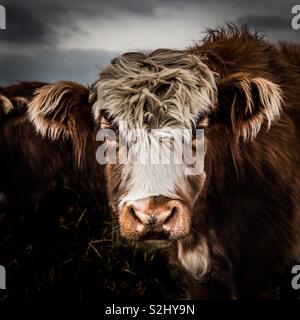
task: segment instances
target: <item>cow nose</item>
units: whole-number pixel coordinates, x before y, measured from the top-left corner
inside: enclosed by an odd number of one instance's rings
[[[132,205],[129,206],[129,210],[132,217],[145,226],[150,227],[148,228],[153,228],[161,226],[167,226],[168,222],[175,216],[178,210],[178,209],[175,205],[171,208],[163,209],[164,210],[159,209],[155,210],[148,210],[146,209],[142,210],[132,204]],[[169,228],[164,228],[167,229]]]
[[[121,236],[131,240],[145,240],[149,241],[156,240],[176,240],[184,237],[189,233],[191,222],[191,215],[189,209],[182,201],[174,199],[148,198],[139,200],[126,202],[120,209],[119,214],[119,223]]]
[[[189,232],[191,224],[191,216],[190,211],[186,205],[182,201],[174,199],[157,198],[149,198],[127,202],[119,209],[119,223],[121,236],[131,240],[156,240],[174,240],[185,237]]]

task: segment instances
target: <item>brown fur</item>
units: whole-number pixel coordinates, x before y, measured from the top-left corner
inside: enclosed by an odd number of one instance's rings
[[[276,45],[271,44],[255,34],[250,34],[246,28],[239,29],[231,26],[221,29],[209,31],[203,41],[188,49],[185,53],[198,57],[205,62],[209,69],[218,75],[217,85],[218,89],[217,104],[206,115],[208,120],[205,130],[206,147],[205,164],[206,179],[193,183],[194,188],[201,186],[201,193],[192,211],[192,229],[188,237],[178,243],[173,243],[169,253],[173,261],[188,269],[182,262],[187,253],[196,252],[197,261],[202,264],[202,269],[183,270],[183,275],[186,279],[189,296],[196,299],[275,298],[275,279],[287,271],[288,267],[299,253],[300,225],[300,126],[300,83],[299,70],[300,52],[298,46],[284,44]],[[41,127],[35,120],[39,112],[33,114],[32,118],[38,130],[46,126],[45,138],[53,120],[70,143],[74,147],[76,163],[82,165],[82,158],[91,159],[91,153],[85,156],[87,141],[93,138],[92,128],[89,124],[90,110],[86,108],[87,94],[76,96],[77,92],[86,92],[82,88],[63,83],[48,87],[35,98],[33,107],[43,108],[43,121]],[[107,165],[106,169],[111,178],[111,184],[107,186],[109,197],[113,199],[119,195],[112,193],[120,182],[111,167]],[[58,92],[59,102],[53,110],[51,102]],[[93,172],[96,168],[86,166],[85,172]],[[164,51],[166,61],[168,61],[168,50]],[[193,257],[191,253],[185,261],[191,261]],[[62,135],[49,135],[56,138]]]
[[[184,244],[186,249],[196,246],[200,236],[206,238],[208,243],[211,268],[204,283],[197,280],[186,274],[192,298],[275,298],[275,277],[282,274],[299,253],[299,229],[300,152],[300,133],[298,124],[300,113],[300,81],[298,63],[300,56],[300,50],[286,44],[280,48],[266,42],[258,36],[250,34],[245,28],[241,30],[231,27],[210,32],[203,42],[189,49],[193,54],[206,57],[210,67],[220,75],[219,90],[219,107],[215,114],[210,115],[210,124],[205,130],[207,145],[205,168],[207,178],[205,188],[194,210],[193,224],[194,230]],[[263,106],[255,88],[251,86],[251,78],[273,83],[282,92],[281,113],[276,115],[276,119],[269,129],[267,116],[263,116]],[[246,122],[254,125],[258,115],[261,118],[261,127],[256,137],[249,136],[247,140],[240,139],[240,126]],[[225,89],[223,84],[237,77],[250,79],[246,87]],[[250,93],[253,102],[250,109],[247,102]]]
[[[103,197],[100,166],[96,166],[95,155],[94,126],[91,112],[89,112],[88,95],[88,89],[75,83],[69,83],[65,82],[52,85],[34,82],[17,84],[6,88],[2,88],[1,92],[10,99],[14,107],[8,114],[1,113],[0,122],[0,191],[7,196],[10,209],[25,210],[28,206],[44,197],[47,192],[53,191],[63,186],[67,186],[79,190],[85,190],[101,203]],[[45,126],[67,127],[69,133],[67,138],[54,141],[51,136],[42,136],[38,127],[33,124],[30,120],[33,111],[33,107],[37,107],[37,100],[33,98],[34,106],[24,103],[31,101],[33,96],[45,98],[45,94],[50,100],[52,91],[61,89],[62,94],[61,113],[56,112],[54,116],[50,114],[42,120]],[[70,90],[65,91],[66,87]]]
[[[299,67],[300,51],[298,46],[285,44],[277,45],[269,43],[259,36],[251,33],[245,28],[240,28],[230,25],[224,28],[209,31],[203,41],[186,50],[186,54],[205,62],[209,69],[216,74],[217,94],[217,104],[207,111],[205,124],[200,120],[199,126],[205,126],[205,138],[206,142],[205,167],[206,178],[200,177],[193,184],[193,189],[202,190],[192,211],[191,231],[188,237],[173,244],[170,250],[171,260],[183,267],[183,274],[186,278],[189,296],[195,299],[217,299],[274,298],[277,277],[288,271],[288,267],[299,254],[300,216],[300,126],[300,86]],[[119,190],[120,168],[114,170],[111,166],[107,166],[107,175],[109,176],[108,193],[111,202],[118,202],[119,192],[112,194],[112,190]],[[126,82],[121,70],[127,67],[119,63],[120,70],[110,78]],[[131,53],[124,56],[134,64],[135,56],[140,64],[140,54]],[[174,50],[164,50],[165,61],[173,60]],[[148,62],[155,56],[155,52],[145,57]],[[111,87],[107,92],[107,96],[115,97]],[[104,82],[110,79],[104,71]],[[146,63],[136,67],[147,68]]]
[[[74,155],[77,166],[80,167],[82,161],[85,156],[86,145],[87,141],[92,141],[93,135],[94,122],[89,109],[91,108],[88,101],[89,97],[89,92],[88,88],[73,82],[60,82],[56,84],[46,85],[37,90],[33,99],[29,105],[28,111],[29,117],[34,124],[37,130],[44,136],[57,140],[61,137],[71,139],[74,150]]]

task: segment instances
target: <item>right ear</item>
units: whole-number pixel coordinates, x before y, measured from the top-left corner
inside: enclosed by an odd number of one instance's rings
[[[274,120],[277,120],[280,116],[283,100],[283,95],[281,87],[268,79],[260,77],[256,77],[250,74],[239,72],[222,79],[218,85],[218,103],[217,118],[227,126],[236,138],[242,137],[244,141],[250,140],[255,138],[263,124],[265,122],[269,128]]]

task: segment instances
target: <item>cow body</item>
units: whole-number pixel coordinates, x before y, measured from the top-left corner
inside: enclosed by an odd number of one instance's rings
[[[275,298],[275,288],[274,279],[288,269],[300,252],[300,227],[299,223],[300,215],[300,173],[300,133],[298,124],[300,119],[299,63],[300,49],[286,44],[273,46],[257,38],[248,36],[247,32],[227,33],[212,32],[211,36],[200,46],[190,50],[196,54],[207,56],[211,68],[217,71],[221,79],[238,72],[251,73],[258,77],[264,77],[279,85],[283,92],[282,111],[279,118],[270,126],[264,122],[255,138],[248,141],[243,140],[233,141],[236,137],[236,128],[232,127],[224,135],[224,126],[219,124],[217,119],[214,125],[205,129],[206,144],[205,169],[207,178],[205,190],[194,209],[193,218],[194,227],[191,238],[183,241],[179,244],[180,254],[176,256],[182,261],[187,270],[191,267],[193,272],[198,260],[198,269],[204,268],[200,256],[207,251],[207,260],[205,265],[207,280],[203,285],[196,281],[197,273],[189,281],[192,289],[191,296],[195,298]],[[224,112],[221,116],[227,117]]]
[[[0,147],[1,151],[0,156],[0,191],[6,199],[8,207],[11,211],[15,211],[17,216],[24,212],[29,211],[29,208],[44,197],[47,193],[55,191],[62,187],[68,187],[92,195],[97,193],[101,196],[99,179],[94,178],[97,174],[96,169],[94,175],[85,175],[86,169],[82,169],[89,161],[91,168],[95,163],[94,156],[94,152],[88,157],[89,152],[87,147],[85,151],[85,160],[80,164],[76,162],[73,141],[68,138],[62,139],[59,141],[53,141],[52,137],[43,135],[37,130],[34,124],[29,117],[30,112],[28,104],[33,97],[35,92],[48,85],[48,84],[36,82],[29,82],[12,85],[1,89],[1,95],[3,99],[0,110],[1,111],[0,124]],[[80,88],[82,99],[80,105],[83,109],[88,103],[88,90],[82,86],[77,85],[76,89]],[[55,121],[50,119],[45,120],[44,124],[45,128],[51,124],[55,126]],[[93,132],[93,124],[91,120],[91,126],[89,132],[92,137]],[[89,145],[93,148],[92,141]],[[78,103],[75,96],[74,101]]]
[[[300,51],[298,46],[285,44],[277,45],[271,44],[244,28],[240,29],[230,26],[223,29],[210,31],[201,43],[185,50],[160,49],[150,53],[138,52],[127,53],[116,58],[101,73],[99,80],[92,89],[92,95],[97,97],[93,110],[95,124],[106,133],[99,135],[102,145],[109,149],[124,150],[134,159],[139,155],[145,163],[120,161],[120,152],[114,162],[107,161],[104,166],[108,199],[112,210],[119,220],[121,235],[128,239],[168,247],[171,260],[181,266],[188,285],[189,297],[198,299],[275,298],[275,277],[282,275],[299,254],[300,214],[300,151],[300,75]],[[82,95],[80,88],[72,86],[72,90],[64,84],[56,84],[41,90],[30,104],[29,117],[39,132],[55,140],[65,136],[70,137],[75,147],[76,158],[81,159],[83,147],[91,137],[87,118],[73,102]],[[190,139],[193,152],[197,141],[195,133],[199,129],[204,131],[203,155],[204,167],[192,175],[186,169],[186,163],[147,163],[154,153],[178,150],[180,138]],[[121,149],[124,137],[120,122],[125,122],[129,130],[126,138],[135,136],[134,145]],[[153,143],[152,129],[158,129],[157,135],[162,139],[161,143]],[[167,143],[166,138],[171,136],[174,143],[172,149]],[[190,134],[180,135],[176,129],[189,130]],[[55,123],[48,123],[50,115]],[[137,128],[140,135],[134,134]]]
[[[164,243],[169,246],[172,259],[181,265],[187,279],[190,298],[274,298],[275,290],[274,278],[284,273],[299,253],[300,209],[300,134],[299,130],[300,108],[299,46],[273,45],[243,29],[232,27],[211,31],[202,43],[181,52],[170,50],[159,50],[149,54],[139,53],[129,53],[115,59],[102,73],[98,85],[98,101],[94,108],[95,120],[116,126],[117,121],[127,119],[129,126],[169,128],[166,124],[168,117],[175,121],[169,126],[174,128],[183,127],[193,129],[194,123],[205,130],[205,156],[203,173],[190,177],[180,173],[176,180],[170,178],[168,188],[157,187],[158,195],[152,187],[163,176],[155,166],[145,169],[143,175],[137,171],[136,165],[107,165],[108,196],[113,209],[119,217],[121,234],[128,239],[143,241],[153,238],[153,243]],[[160,109],[164,109],[166,122],[159,120]],[[198,76],[198,94],[194,92],[193,82]],[[142,180],[136,181],[137,175],[144,176]],[[146,120],[150,112],[153,122]]]
[[[67,152],[65,156],[62,150],[51,141],[45,141],[36,131],[33,124],[26,118],[27,106],[20,107],[14,103],[13,109],[2,120],[0,125],[1,131],[1,191],[8,195],[10,206],[18,205],[23,206],[29,202],[35,201],[40,199],[40,195],[53,189],[54,180],[61,176],[71,162]],[[25,84],[21,84],[14,86],[12,90],[9,88],[3,89],[3,94],[13,102],[16,97],[30,100],[34,92],[39,86],[34,86],[30,93]],[[17,87],[20,92],[14,92]]]

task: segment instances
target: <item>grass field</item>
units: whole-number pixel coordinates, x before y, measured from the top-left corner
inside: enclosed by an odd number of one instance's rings
[[[178,282],[178,273],[175,267],[170,267],[164,254],[159,252],[141,250],[121,240],[118,236],[116,224],[106,208],[98,208],[91,203],[84,202],[76,191],[67,188],[49,195],[42,201],[21,215],[6,211],[5,203],[1,203],[0,220],[0,265],[5,266],[7,275],[7,290],[0,290],[0,298],[9,301],[19,300],[26,301],[35,301],[41,299],[53,299],[79,301],[88,301],[107,298],[130,299],[172,299],[184,297],[184,290]]]

